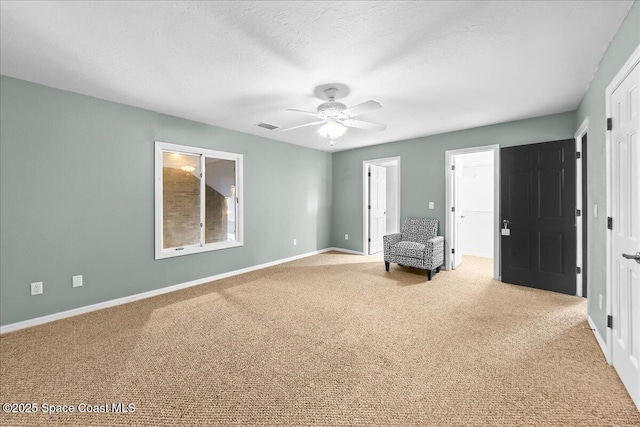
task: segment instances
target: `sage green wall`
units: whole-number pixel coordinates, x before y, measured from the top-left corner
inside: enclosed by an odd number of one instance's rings
[[[595,324],[601,337],[606,340],[606,273],[605,269],[606,249],[606,152],[605,148],[606,134],[605,90],[630,56],[640,44],[640,4],[636,0],[601,61],[589,88],[577,110],[575,125],[576,129],[582,124],[585,118],[589,117],[588,140],[588,194],[587,199],[589,208],[588,233],[588,312]],[[593,204],[598,204],[598,218],[593,217]],[[603,295],[603,309],[599,308],[599,295]]]
[[[38,85],[4,76],[0,79],[0,251],[0,324],[6,324],[143,292],[325,248],[330,245],[331,155],[326,153]],[[155,140],[241,153],[244,157],[245,242],[243,247],[154,261],[154,144]],[[44,281],[44,295],[30,297],[30,282]],[[71,275],[83,274],[85,285],[80,288],[71,288]],[[295,237],[299,245],[291,245]]]
[[[573,138],[575,131],[575,112],[559,114],[487,126],[449,133],[334,153],[333,162],[332,246],[358,251],[362,251],[363,227],[363,204],[362,161],[397,156],[401,157],[401,219],[412,216],[430,217],[438,219],[441,234],[445,228],[445,151],[455,149],[495,144],[503,147],[555,140]],[[428,201],[435,201],[435,210],[428,210]],[[350,236],[348,242],[343,238],[346,233]]]

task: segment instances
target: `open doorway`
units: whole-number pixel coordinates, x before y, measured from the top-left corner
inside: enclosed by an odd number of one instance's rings
[[[400,232],[400,157],[387,158],[363,161],[363,253],[367,255],[382,253],[382,235]]]
[[[465,255],[493,259],[493,277],[499,280],[499,242],[496,227],[499,211],[499,145],[492,145],[463,149],[446,151],[446,193],[447,215],[445,235],[445,269],[455,269],[461,264]]]

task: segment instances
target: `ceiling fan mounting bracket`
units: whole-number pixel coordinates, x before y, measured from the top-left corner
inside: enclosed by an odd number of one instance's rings
[[[325,89],[324,92],[327,97],[329,100],[330,101],[334,101],[337,95],[339,89],[332,87],[329,88]]]

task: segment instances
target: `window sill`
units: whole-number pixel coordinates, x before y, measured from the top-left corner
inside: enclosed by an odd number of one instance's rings
[[[201,247],[200,245],[195,246],[185,247],[179,250],[175,249],[164,250],[160,249],[156,249],[155,256],[155,260],[170,258],[186,255],[214,251],[243,246],[244,245],[242,241],[234,241],[230,242],[221,242],[209,244]]]

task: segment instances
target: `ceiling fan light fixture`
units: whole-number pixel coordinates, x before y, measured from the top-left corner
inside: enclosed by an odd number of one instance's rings
[[[332,141],[342,136],[347,131],[347,127],[335,120],[330,119],[317,131],[322,137],[331,139]]]
[[[335,100],[338,92],[338,88],[329,87],[324,92],[328,100],[319,105],[316,112],[294,109],[285,109],[289,111],[300,113],[314,117],[320,121],[309,122],[291,127],[279,129],[280,132],[290,131],[310,126],[322,125],[317,131],[324,139],[329,139],[331,147],[336,144],[336,140],[346,133],[348,128],[356,128],[371,131],[381,131],[385,129],[386,125],[370,122],[353,118],[357,116],[383,107],[378,101],[371,100],[349,107],[342,103]]]

